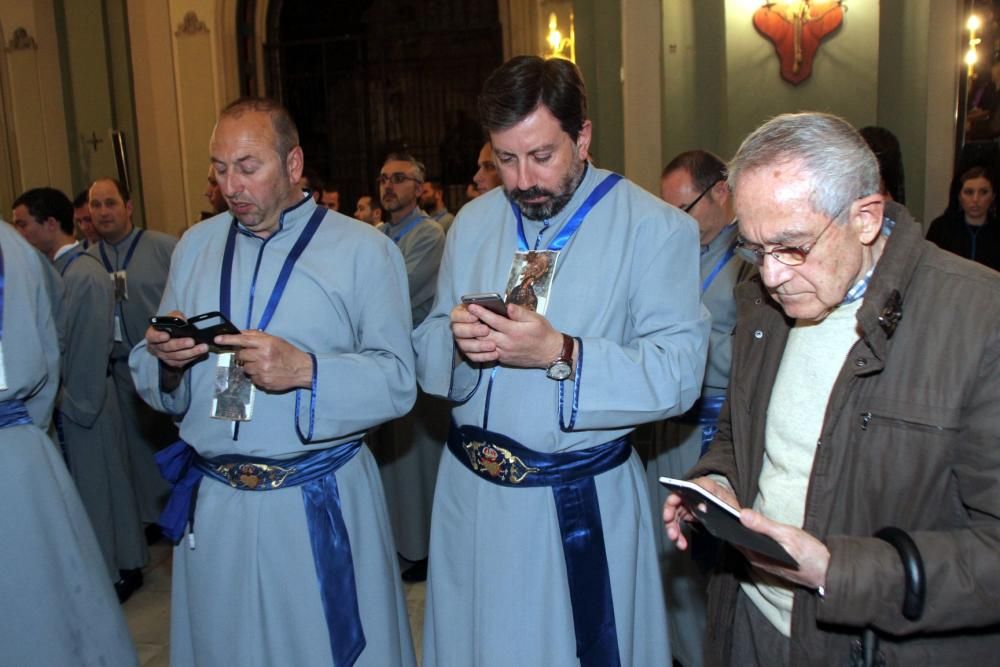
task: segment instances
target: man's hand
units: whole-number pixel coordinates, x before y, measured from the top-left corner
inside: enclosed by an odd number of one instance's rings
[[[149,326],[145,333],[145,339],[147,343],[147,351],[166,365],[172,368],[181,370],[192,362],[208,354],[208,345],[202,344],[196,345],[193,338],[171,338],[167,332],[161,331]],[[180,312],[175,310],[168,313],[169,316],[178,317],[184,320],[188,319]]]
[[[527,308],[512,303],[507,306],[508,317],[502,317],[479,305],[471,304],[467,306],[457,306],[452,312],[452,330],[459,348],[471,361],[480,362],[498,361],[507,366],[545,369],[562,353],[563,335],[553,327],[546,318]],[[574,345],[574,359],[577,353]]]
[[[235,356],[236,362],[242,366],[246,374],[259,389],[278,392],[296,388],[311,389],[312,375],[312,360],[308,354],[281,338],[256,330],[250,330],[237,335],[217,335],[214,340],[217,345],[238,348]]]
[[[777,576],[810,589],[817,589],[826,585],[826,578],[830,557],[830,553],[825,544],[803,530],[793,526],[776,522],[751,509],[742,509],[740,516],[741,523],[748,528],[771,537],[780,544],[800,564],[797,570],[780,565],[753,551],[740,549],[753,566]]]
[[[667,498],[664,504],[662,517],[668,538],[673,541],[679,550],[686,550],[688,546],[688,541],[682,530],[683,523],[690,522],[697,520],[695,515],[683,504],[683,500],[679,494],[671,493]],[[700,477],[689,481],[700,486],[736,509],[740,508],[739,502],[731,491],[708,477]]]

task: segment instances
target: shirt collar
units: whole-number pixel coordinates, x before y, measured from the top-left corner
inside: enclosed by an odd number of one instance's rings
[[[79,241],[73,243],[65,245],[59,248],[56,252],[53,258],[53,261],[57,261],[61,257],[80,245]]]
[[[879,262],[875,262],[862,279],[859,280],[847,293],[841,304],[849,304],[862,298],[867,290],[868,285],[878,263]],[[881,232],[882,236],[887,238],[890,236],[895,225],[895,221],[888,217],[884,217]]]

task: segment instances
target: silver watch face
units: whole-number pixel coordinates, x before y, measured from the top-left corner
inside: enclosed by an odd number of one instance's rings
[[[549,366],[546,372],[547,377],[554,380],[565,380],[571,375],[572,371],[570,363],[562,360],[558,360]]]

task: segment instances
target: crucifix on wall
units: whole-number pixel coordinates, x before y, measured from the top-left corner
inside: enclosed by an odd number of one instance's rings
[[[783,79],[796,86],[811,75],[813,59],[822,40],[840,26],[846,9],[843,5],[843,0],[794,0],[783,2],[767,2],[753,13],[753,22],[756,29],[764,36],[773,42],[780,62],[780,72]]]

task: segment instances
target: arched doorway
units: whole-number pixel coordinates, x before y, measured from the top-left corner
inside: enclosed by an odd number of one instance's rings
[[[426,164],[430,178],[444,182],[452,210],[460,203],[465,184],[471,179],[482,136],[476,119],[475,100],[485,77],[503,61],[502,32],[496,0],[378,0],[311,2],[274,0],[268,4],[264,48],[264,93],[282,100],[298,123],[307,164],[325,180],[342,190],[341,202],[349,214],[357,195],[376,191],[374,179],[387,152],[404,148]],[[240,77],[244,93],[250,93],[257,77],[245,74]],[[241,15],[248,19],[256,13],[252,0],[244,1]]]

